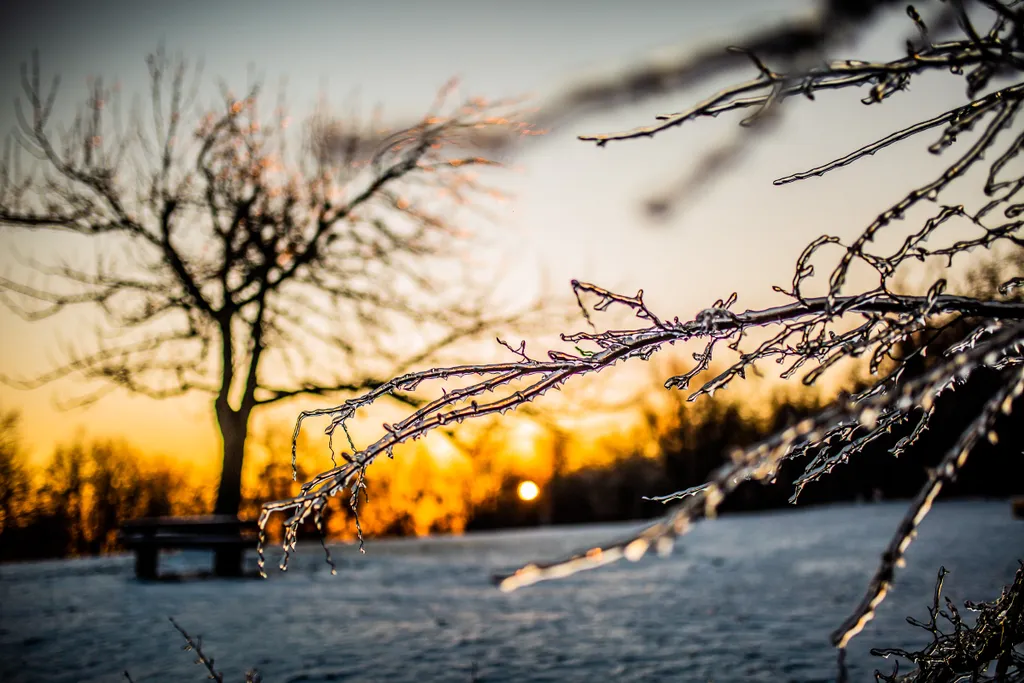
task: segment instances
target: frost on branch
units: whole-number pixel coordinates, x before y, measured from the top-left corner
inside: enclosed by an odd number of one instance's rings
[[[917,652],[894,648],[872,649],[872,654],[886,658],[897,657],[907,660],[917,668],[900,676],[898,661],[894,663],[892,675],[876,673],[876,679],[890,683],[919,683],[958,680],[968,677],[973,681],[1020,680],[1024,673],[1024,657],[1014,648],[1024,641],[1024,564],[1016,572],[1013,583],[1004,589],[998,599],[982,603],[965,602],[965,608],[976,615],[973,626],[966,621],[954,603],[947,597],[941,602],[943,582],[948,572],[944,567],[939,570],[928,620],[924,622],[908,616],[907,622],[929,633],[933,641]]]
[[[739,312],[736,295],[717,301],[687,321],[653,312],[640,292],[630,297],[579,281],[571,283],[588,328],[561,337],[574,351],[553,349],[540,356],[505,344],[514,358],[504,363],[462,365],[407,373],[339,406],[302,413],[295,432],[308,417],[329,417],[328,435],[345,428],[359,411],[390,393],[433,390],[432,396],[401,421],[385,426],[378,440],[343,454],[344,463],[308,481],[297,498],[266,504],[260,522],[264,527],[273,513],[286,512],[285,563],[303,519],[319,519],[329,498],[345,492],[355,500],[369,465],[401,443],[422,437],[435,428],[514,409],[573,379],[624,361],[644,360],[669,345],[699,341],[691,370],[665,380],[667,390],[684,390],[724,352],[727,367],[691,392],[690,400],[715,393],[774,363],[784,377],[812,385],[843,359],[859,359],[875,380],[862,391],[844,396],[821,412],[754,445],[731,452],[705,484],[662,498],[673,505],[663,518],[636,535],[553,562],[533,563],[497,580],[504,591],[590,569],[624,558],[637,561],[651,549],[663,553],[699,519],[714,516],[722,502],[744,481],[774,482],[782,463],[793,460],[803,465],[793,496],[899,426],[908,432],[892,449],[895,456],[912,445],[928,426],[937,398],[984,370],[999,380],[967,428],[952,442],[901,520],[860,603],[831,636],[841,655],[882,603],[920,525],[942,488],[955,480],[979,440],[997,441],[996,418],[1012,413],[1024,388],[1024,303],[1010,297],[1021,284],[1020,259],[1002,262],[1013,271],[992,296],[947,293],[947,281],[918,264],[949,266],[971,252],[988,251],[997,258],[1023,246],[1020,154],[1024,138],[1017,120],[1024,98],[1024,12],[1018,4],[983,2],[989,27],[978,31],[962,3],[950,2],[940,10],[946,24],[958,26],[952,38],[932,32],[914,7],[906,10],[917,37],[907,43],[906,55],[884,63],[849,59],[778,72],[747,50],[758,74],[675,114],[660,116],[657,124],[620,133],[580,136],[598,144],[658,135],[672,128],[729,112],[745,112],[747,125],[799,98],[813,101],[815,93],[864,87],[862,103],[874,106],[903,91],[921,73],[938,72],[963,82],[966,100],[961,106],[898,131],[831,162],[778,179],[777,184],[802,181],[835,171],[924,132],[937,131],[934,155],[954,154],[932,180],[901,194],[850,241],[826,234],[811,242],[799,256],[789,288],[775,287],[785,304]],[[940,204],[941,194],[973,169],[983,171],[981,207]],[[599,330],[592,314],[614,307],[631,309],[638,321],[635,328]],[[931,340],[946,330],[966,330],[955,343],[927,359],[921,372],[908,371],[910,359],[922,360]],[[908,270],[931,280],[911,294],[903,290]],[[818,294],[812,293],[816,269],[835,253]],[[923,211],[933,205],[926,218],[898,234],[912,209]],[[879,248],[882,236],[896,237],[894,249]],[[871,275],[852,280],[853,266]]]

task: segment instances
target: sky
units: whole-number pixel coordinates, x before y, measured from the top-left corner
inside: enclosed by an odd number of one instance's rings
[[[808,0],[637,0],[627,3],[567,1],[480,2],[399,0],[310,2],[159,2],[112,0],[79,3],[44,1],[3,4],[0,15],[0,131],[15,126],[13,100],[19,93],[19,65],[38,47],[45,74],[61,73],[62,85],[55,115],[67,118],[90,76],[101,75],[127,93],[146,94],[145,55],[163,41],[169,51],[202,60],[208,88],[219,77],[241,92],[253,72],[273,91],[284,81],[289,106],[297,118],[312,110],[322,96],[339,107],[354,100],[402,120],[422,114],[447,79],[460,76],[461,93],[491,98],[529,94],[540,105],[582,77],[662,54],[666,49],[701,45],[785,18],[808,13]],[[646,139],[599,147],[575,139],[579,133],[606,132],[651,123],[656,114],[680,110],[725,82],[716,81],[640,103],[572,119],[515,153],[500,185],[514,196],[474,228],[496,237],[515,265],[505,276],[514,287],[528,288],[539,272],[566,295],[571,277],[630,293],[643,287],[649,304],[664,317],[685,318],[738,290],[740,310],[777,302],[770,285],[788,285],[794,261],[808,241],[825,232],[848,237],[863,228],[884,205],[933,173],[941,162],[924,151],[932,138],[914,140],[819,179],[776,188],[771,180],[833,159],[906,125],[961,104],[964,93],[950,80],[927,78],[914,83],[911,97],[898,97],[880,107],[864,107],[854,91],[819,96],[815,102],[793,101],[772,137],[757,140],[736,169],[699,189],[679,210],[658,221],[643,212],[644,202],[685,177],[690,163],[737,133],[737,118],[724,116]],[[216,438],[208,397],[201,395],[160,403],[115,393],[87,409],[60,411],[54,404],[76,386],[67,380],[28,392],[0,386],[0,405],[22,409],[25,435],[39,454],[83,432],[92,436],[119,435],[143,448],[200,460],[215,458]],[[73,318],[29,325],[3,310],[0,314],[0,374],[26,376],[45,370],[59,355],[58,339],[76,334]],[[863,41],[846,47],[843,56],[886,58],[899,53],[912,26],[901,11],[882,19]],[[0,231],[0,248],[60,249],[59,238],[35,242]],[[750,77],[748,68],[734,72],[732,79]]]

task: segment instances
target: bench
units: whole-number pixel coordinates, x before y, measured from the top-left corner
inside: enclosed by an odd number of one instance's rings
[[[123,546],[135,553],[135,575],[141,579],[156,579],[159,553],[163,549],[209,549],[215,551],[214,575],[235,577],[242,576],[244,550],[258,546],[258,527],[256,522],[240,520],[232,515],[215,515],[211,516],[138,518],[122,524],[118,537]]]

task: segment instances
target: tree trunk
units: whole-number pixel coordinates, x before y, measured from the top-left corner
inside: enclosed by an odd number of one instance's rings
[[[218,514],[237,515],[241,500],[241,478],[245,443],[248,430],[248,414],[228,408],[217,409],[218,424],[222,439],[222,470],[214,512]]]
[[[248,431],[249,411],[237,411],[221,404],[216,409],[218,424],[222,439],[222,470],[214,512],[215,514],[237,516],[241,500],[241,480],[245,443]],[[215,552],[214,572],[216,576],[242,576],[244,551],[237,548],[225,548]]]

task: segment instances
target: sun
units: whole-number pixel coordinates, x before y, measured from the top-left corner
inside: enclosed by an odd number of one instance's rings
[[[517,490],[517,493],[520,499],[524,501],[531,501],[538,497],[540,491],[538,485],[532,481],[526,480],[520,483]]]

